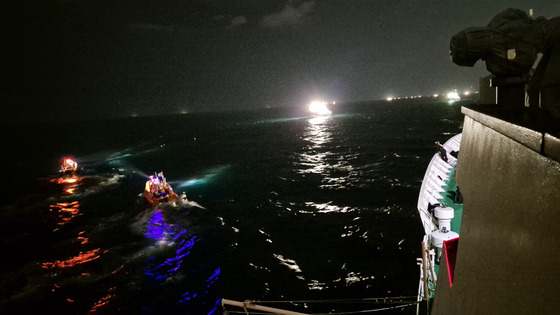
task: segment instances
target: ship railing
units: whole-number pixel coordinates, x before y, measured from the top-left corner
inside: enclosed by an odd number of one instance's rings
[[[418,294],[417,298],[417,302],[419,303],[423,300],[426,301],[426,306],[429,315],[430,306],[430,300],[432,295],[435,291],[435,286],[437,279],[434,269],[434,261],[435,255],[433,255],[429,245],[428,237],[429,236],[425,235],[422,244],[422,257],[417,260],[418,264],[420,267],[420,277]],[[419,305],[418,303],[417,308],[417,314],[419,314]]]
[[[254,301],[248,300],[242,301],[238,301],[226,299],[221,299],[221,303],[224,313],[234,312],[228,310],[228,307],[235,307],[242,308],[244,314],[264,314],[263,312],[276,314],[289,315],[298,315],[309,314],[279,308],[266,306],[261,304],[281,304],[304,305],[308,306],[314,304],[329,305],[329,307],[333,305],[342,304],[346,305],[350,304],[357,305],[384,305],[384,307],[378,308],[337,313],[338,314],[348,314],[369,313],[381,311],[387,311],[397,309],[401,309],[417,305],[420,301],[414,300],[417,296],[397,296],[395,297],[382,297],[372,298],[321,300],[308,300],[286,301]]]
[[[252,301],[247,300],[242,302],[226,299],[222,299],[221,303],[224,310],[226,305],[238,307],[243,308],[247,313],[247,310],[253,310],[272,313],[274,314],[291,315],[306,315],[305,313],[295,312],[287,310],[259,305]]]

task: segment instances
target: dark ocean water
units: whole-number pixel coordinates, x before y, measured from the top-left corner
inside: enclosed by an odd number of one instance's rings
[[[2,174],[5,188],[0,211],[2,257],[0,273],[0,314],[84,314],[92,311],[101,314],[205,314],[222,308],[216,305],[221,298],[237,300],[330,300],[326,303],[277,304],[272,306],[312,313],[374,309],[388,305],[357,303],[338,303],[333,299],[357,299],[402,296],[411,301],[417,293],[419,270],[416,264],[423,232],[416,208],[418,193],[426,167],[435,150],[434,141],[443,142],[458,132],[463,119],[459,104],[416,100],[390,103],[378,102],[337,106],[332,116],[311,118],[296,111],[277,109],[48,124],[3,128],[8,140]],[[185,192],[189,201],[151,208],[141,195],[147,174],[162,171],[177,192]],[[73,156],[81,168],[81,181],[71,187],[50,182],[56,177],[60,158]],[[400,314],[415,314],[416,306],[396,310]]]

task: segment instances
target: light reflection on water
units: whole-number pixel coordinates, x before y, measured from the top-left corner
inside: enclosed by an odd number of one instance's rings
[[[302,139],[308,143],[303,152],[298,154],[296,172],[300,174],[317,174],[322,176],[322,183],[321,188],[336,189],[345,189],[352,185],[357,183],[359,174],[351,162],[359,158],[360,153],[352,152],[351,148],[347,148],[341,152],[340,148],[346,145],[344,140],[343,133],[332,116],[317,116],[309,119]]]
[[[189,255],[192,248],[198,240],[196,236],[189,233],[186,227],[182,226],[176,222],[172,223],[166,222],[165,218],[161,209],[157,209],[153,214],[147,226],[145,236],[148,238],[156,241],[158,246],[165,246],[174,249],[174,253],[171,257],[167,258],[162,262],[158,262],[158,258],[153,256],[148,259],[148,267],[145,273],[155,279],[164,281],[176,275],[185,259]]]
[[[205,282],[205,291],[200,293],[187,291],[181,295],[182,299],[178,302],[180,303],[184,303],[190,301],[195,298],[201,295],[208,294],[209,290],[213,284],[217,281],[221,272],[221,268],[217,268],[214,272]],[[214,310],[213,310],[208,314],[213,314]]]
[[[78,255],[65,260],[57,260],[53,262],[47,262],[41,264],[44,269],[63,268],[71,268],[100,258],[102,253],[103,254],[108,251],[103,251],[99,248],[84,252],[80,252]]]
[[[330,167],[326,160],[327,156],[331,152],[321,152],[322,147],[330,141],[332,137],[332,133],[329,129],[329,124],[331,121],[331,116],[317,116],[309,119],[302,139],[309,143],[304,152],[300,153],[298,158],[300,167],[296,171],[301,174],[311,173],[318,174],[325,174],[329,167]]]
[[[80,251],[78,255],[69,258],[64,260],[56,260],[52,262],[45,262],[41,264],[43,269],[65,269],[70,268],[99,259],[103,253],[107,253],[107,250],[103,251],[99,248],[86,251]],[[60,227],[53,231],[56,231],[63,226],[69,224],[76,218],[84,214],[80,211],[80,204],[78,200],[74,201],[62,202],[58,202],[49,206],[50,213],[51,212],[58,215],[58,220],[57,225]],[[63,193],[66,195],[73,195],[79,187],[81,179],[82,178],[75,176],[70,177],[77,180],[65,181],[60,179],[56,182],[62,185]],[[85,245],[89,243],[89,238],[85,236],[85,231],[81,231],[76,238],[79,241],[80,245]]]
[[[210,268],[204,264],[195,267],[189,259],[191,252],[201,240],[200,236],[193,232],[193,224],[185,216],[185,210],[190,207],[204,208],[195,203],[185,203],[180,205],[164,204],[160,208],[153,210],[145,227],[144,236],[148,239],[156,242],[149,249],[150,254],[146,260],[144,273],[147,277],[156,281],[158,290],[162,292],[156,294],[164,294],[174,287],[179,286],[184,290],[178,297],[177,303],[188,309],[193,305],[199,305],[210,291],[212,287],[218,280],[221,273],[221,268]]]
[[[330,141],[332,137],[332,132],[328,128],[331,121],[331,116],[319,116],[308,119],[309,124],[304,135],[304,140],[312,142],[313,148],[317,148],[326,143]]]
[[[118,287],[112,287],[107,291],[109,291],[108,295],[105,296],[99,299],[92,307],[89,312],[89,313],[93,313],[98,311],[104,306],[108,304],[109,304],[110,300],[114,298],[116,294],[115,292],[117,288]]]
[[[340,206],[334,205],[329,202],[330,203],[322,203],[306,202],[305,205],[313,207],[318,210],[315,212],[324,213],[331,213],[329,212],[344,213],[351,212],[357,209],[347,206]]]
[[[400,158],[399,154],[379,156],[372,154],[372,150],[362,143],[355,140],[359,138],[365,138],[362,134],[357,134],[352,130],[347,128],[346,117],[337,115],[333,116],[321,116],[308,119],[302,137],[305,142],[304,146],[294,157],[294,171],[298,174],[305,176],[309,174],[320,175],[320,183],[317,188],[331,190],[342,190],[349,191],[355,189],[367,189],[378,183],[386,183],[400,185],[397,179],[386,178],[383,172],[389,163],[393,163],[393,158]]]
[[[351,150],[344,150],[344,153],[338,153],[340,146],[345,145],[344,138],[340,136],[343,132],[333,116],[318,116],[309,118],[302,139],[308,144],[303,148],[305,149],[296,156],[296,163],[295,172],[302,175],[311,174],[318,174],[321,178],[321,182],[318,188],[323,189],[348,189],[358,181],[357,172],[351,162],[359,157],[359,153],[351,152]],[[331,202],[310,202],[305,203],[307,210],[300,210],[299,213],[329,213],[333,212],[340,213],[345,213],[357,210],[347,206],[340,206],[336,205]]]
[[[59,202],[53,205],[50,205],[50,212],[57,213],[60,221],[56,223],[60,226],[64,225],[68,223],[77,216],[81,216],[80,209],[79,210],[80,205],[78,201],[74,201],[70,202]]]

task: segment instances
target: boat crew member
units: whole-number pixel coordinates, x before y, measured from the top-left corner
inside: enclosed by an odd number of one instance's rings
[[[438,141],[437,141],[434,143],[438,146],[439,150],[440,157],[446,162],[448,162],[448,160],[447,153],[442,144]]]

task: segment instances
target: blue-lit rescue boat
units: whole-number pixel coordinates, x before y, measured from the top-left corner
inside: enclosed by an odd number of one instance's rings
[[[144,195],[148,202],[152,205],[156,205],[163,202],[168,202],[173,201],[179,197],[173,190],[171,186],[167,183],[165,178],[162,172],[150,176],[145,186]]]

